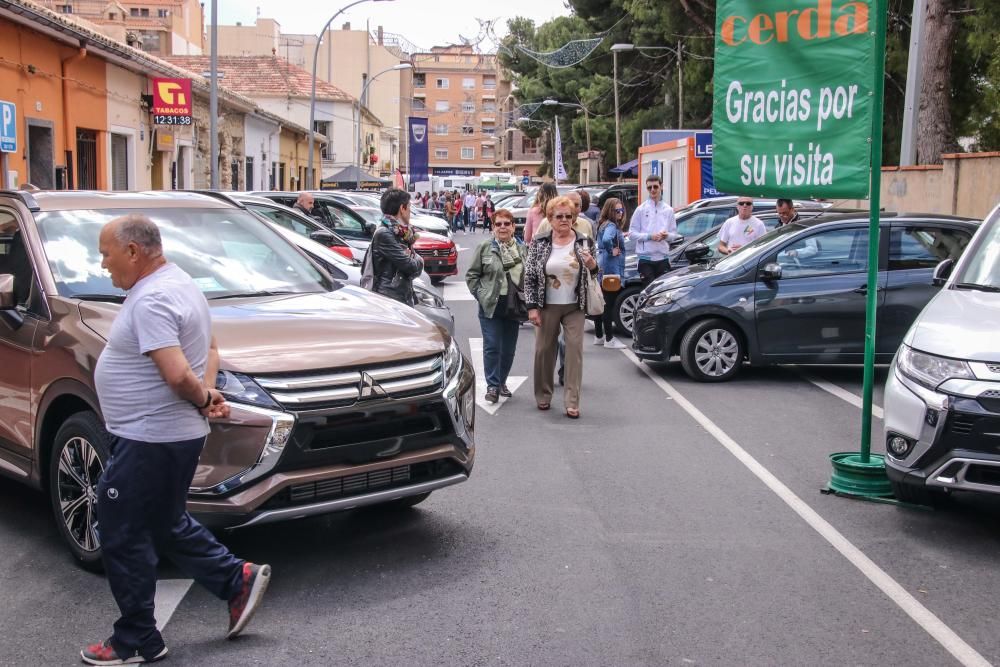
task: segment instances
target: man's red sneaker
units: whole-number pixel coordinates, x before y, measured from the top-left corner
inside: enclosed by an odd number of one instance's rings
[[[259,565],[246,562],[243,567],[242,584],[241,590],[229,601],[230,623],[226,639],[233,639],[244,629],[251,619],[268,585],[272,569],[267,564]]]
[[[117,665],[142,664],[160,660],[167,656],[168,651],[166,645],[154,656],[148,659],[138,654],[123,659],[118,656],[109,639],[102,642],[91,645],[81,651],[81,659],[86,663],[92,665],[106,665],[110,666]]]

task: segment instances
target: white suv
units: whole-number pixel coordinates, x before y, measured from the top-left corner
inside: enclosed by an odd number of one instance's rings
[[[987,218],[958,262],[946,259],[935,270],[935,281],[944,285],[912,325],[894,359],[885,389],[884,422],[887,471],[898,499],[930,505],[946,489],[1000,494],[1000,295],[1000,205]]]

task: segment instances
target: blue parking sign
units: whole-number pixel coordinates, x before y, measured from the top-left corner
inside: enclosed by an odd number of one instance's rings
[[[15,104],[0,100],[0,152],[17,152],[17,137],[16,108]]]

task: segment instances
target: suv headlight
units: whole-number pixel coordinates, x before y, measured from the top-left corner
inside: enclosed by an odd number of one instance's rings
[[[929,389],[934,389],[945,381],[954,378],[975,379],[971,369],[966,362],[930,354],[918,351],[904,344],[900,348],[897,357],[897,369],[905,377]]]
[[[652,307],[668,305],[677,302],[691,291],[691,287],[687,286],[661,292],[651,295],[644,303],[644,307]]]
[[[444,362],[445,382],[447,383],[456,376],[461,367],[462,361],[462,357],[461,352],[454,338],[452,338],[444,356]]]
[[[445,302],[440,296],[425,287],[414,284],[414,293],[419,304],[427,307],[440,309],[445,307]]]
[[[216,382],[216,389],[221,392],[226,399],[235,402],[270,408],[281,408],[259,385],[246,375],[227,371],[221,370],[217,373]]]

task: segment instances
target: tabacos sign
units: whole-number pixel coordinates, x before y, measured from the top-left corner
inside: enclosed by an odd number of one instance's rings
[[[192,107],[193,102],[191,80],[179,78],[153,78],[153,103],[152,112],[154,124],[163,125],[191,125]]]
[[[773,197],[867,198],[869,189],[875,49],[871,20],[874,0],[719,0],[717,5],[713,129],[714,142],[713,169],[716,187],[723,191]]]

